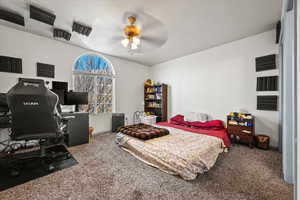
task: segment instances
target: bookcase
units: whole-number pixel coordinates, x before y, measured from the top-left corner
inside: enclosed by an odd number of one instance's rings
[[[234,142],[236,142],[238,137],[242,142],[243,142],[248,144],[250,148],[252,148],[254,144],[255,132],[255,120],[254,116],[251,116],[251,118],[247,119],[240,117],[236,117],[228,115],[227,118],[227,131],[230,137],[233,141]]]
[[[159,85],[155,85],[151,86],[147,85],[144,86],[144,109],[145,113],[149,115],[153,115],[157,116],[157,122],[162,122],[167,121],[168,113],[168,86],[165,84],[161,84]]]

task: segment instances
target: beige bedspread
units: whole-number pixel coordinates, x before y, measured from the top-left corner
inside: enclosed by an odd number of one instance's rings
[[[116,143],[125,150],[140,160],[167,173],[179,176],[186,180],[192,180],[196,178],[199,173],[203,173],[209,170],[215,163],[219,155],[224,149],[223,141],[218,138],[206,135],[197,134],[169,127],[162,127],[167,128],[170,132],[170,135],[144,141],[132,137],[118,132],[116,139]]]

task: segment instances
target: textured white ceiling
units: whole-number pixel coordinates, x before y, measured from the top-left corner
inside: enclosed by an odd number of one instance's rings
[[[61,28],[70,31],[74,20],[93,26],[95,23],[100,21],[105,24],[117,23],[122,21],[123,14],[128,11],[142,11],[160,20],[165,26],[168,33],[168,41],[161,47],[142,54],[133,54],[103,45],[97,46],[97,51],[131,60],[151,66],[166,61],[236,40],[256,34],[272,29],[280,18],[281,0],[125,0],[19,0],[0,0],[0,7],[6,8],[17,12],[25,17],[25,28],[0,20],[0,24],[52,38],[52,27],[37,21],[29,19],[29,3],[33,4],[51,11],[57,15],[54,27]],[[73,32],[70,43],[72,43],[90,49],[95,47],[88,46],[83,42],[85,37]],[[100,37],[108,40],[111,32],[106,30],[96,30]]]

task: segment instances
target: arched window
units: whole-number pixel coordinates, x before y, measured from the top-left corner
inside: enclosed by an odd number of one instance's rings
[[[108,113],[112,112],[113,104],[113,96],[114,72],[111,64],[105,59],[97,55],[84,55],[79,58],[75,63],[73,71],[73,86],[75,92],[88,92],[89,96],[89,104],[84,106],[80,106],[80,111],[85,111],[96,114],[101,113]]]

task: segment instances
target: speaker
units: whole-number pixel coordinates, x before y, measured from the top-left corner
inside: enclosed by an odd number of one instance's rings
[[[118,128],[125,125],[125,114],[123,113],[113,113],[112,116],[112,132],[116,132]]]
[[[25,24],[24,17],[16,13],[11,12],[7,10],[5,10],[0,8],[0,19],[5,20],[12,23],[23,26],[25,26]]]
[[[87,36],[89,36],[92,30],[92,28],[88,26],[81,24],[77,22],[73,22],[72,31],[74,31],[80,34]]]
[[[278,89],[278,76],[271,76],[267,77],[257,77],[257,91],[277,91]]]
[[[281,21],[278,21],[276,25],[276,44],[278,44],[280,40],[281,28]]]
[[[47,24],[53,26],[56,18],[56,14],[55,16],[54,14],[37,7],[32,5],[30,5],[30,18]]]
[[[72,34],[62,29],[54,28],[53,31],[53,37],[56,38],[62,38],[68,41],[70,41],[72,35],[70,35]]]
[[[37,63],[37,76],[40,77],[55,78],[55,66],[53,65],[41,63]]]
[[[273,54],[271,55],[270,55],[259,57],[256,58],[256,72],[264,71],[267,70],[271,70],[276,69],[276,56],[277,55]]]
[[[0,56],[0,72],[18,73],[22,73],[22,59],[18,58],[8,57],[4,56]]]

